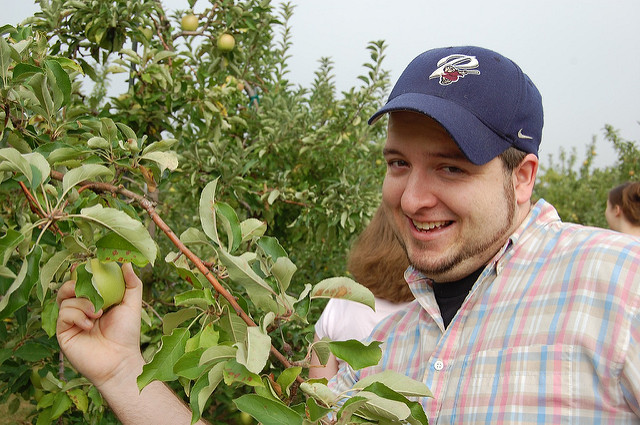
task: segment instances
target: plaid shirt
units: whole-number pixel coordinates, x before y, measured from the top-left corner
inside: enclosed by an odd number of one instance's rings
[[[340,371],[330,385],[335,392],[347,391],[357,380],[384,369],[392,369],[426,383],[436,397],[420,399],[431,424],[506,423],[529,424],[639,424],[640,417],[640,240],[624,234],[561,222],[554,208],[542,199],[534,207],[524,222],[484,270],[446,331],[429,279],[409,267],[405,275],[417,299],[407,309],[383,321],[374,331],[370,338],[384,342],[383,358],[378,366],[355,372],[348,368]]]

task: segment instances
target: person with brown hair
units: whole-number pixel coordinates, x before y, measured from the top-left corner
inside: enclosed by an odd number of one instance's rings
[[[605,212],[605,216],[609,227],[613,230],[637,236],[640,236],[640,182],[626,182],[610,190],[608,194],[607,205]]]
[[[405,252],[396,238],[390,226],[384,207],[380,206],[375,213],[371,221],[356,240],[348,256],[347,268],[355,280],[369,289],[375,296],[375,311],[362,303],[341,299],[330,299],[315,326],[315,341],[327,337],[334,341],[343,341],[352,339],[361,340],[367,337],[377,324],[386,317],[405,308],[414,298],[404,278],[404,272],[409,265]],[[326,365],[322,365],[317,357],[313,355],[309,374],[309,378],[332,378],[344,362],[331,354]]]

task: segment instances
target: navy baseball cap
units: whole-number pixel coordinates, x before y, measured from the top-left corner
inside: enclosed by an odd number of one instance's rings
[[[433,49],[425,52],[413,60],[403,72],[394,87],[386,104],[368,120],[371,125],[384,114],[397,111],[412,111],[429,116],[445,128],[466,157],[476,165],[485,164],[511,147],[537,155],[542,136],[543,112],[541,95],[527,75],[511,60],[491,50],[473,46],[464,46]]]

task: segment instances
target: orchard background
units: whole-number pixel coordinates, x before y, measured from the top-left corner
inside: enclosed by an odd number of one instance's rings
[[[216,1],[193,17],[191,10],[165,10],[158,1],[48,1],[33,18],[0,27],[0,314],[0,411],[9,423],[118,423],[95,389],[62,358],[55,339],[56,290],[70,275],[70,269],[96,256],[104,260],[116,250],[121,260],[134,262],[145,285],[142,346],[150,365],[139,381],[164,380],[191,405],[195,418],[200,416],[217,425],[249,420],[241,411],[256,416],[256,406],[267,406],[278,413],[273,423],[328,423],[324,415],[333,408],[345,419],[380,421],[371,393],[398,404],[387,411],[394,423],[427,423],[406,397],[425,390],[385,376],[348,409],[340,409],[322,382],[305,381],[314,323],[329,296],[349,297],[367,303],[372,295],[344,276],[347,249],[380,203],[380,188],[385,169],[381,154],[385,125],[367,126],[365,121],[383,102],[391,85],[384,67],[384,41],[375,41],[364,47],[371,55],[354,87],[338,94],[334,86],[331,58],[321,58],[311,87],[296,86],[287,80],[290,40],[288,22],[294,11],[289,4],[275,6],[269,1]],[[613,144],[619,159],[611,167],[593,168],[598,142],[585,140],[586,161],[578,165],[576,151],[563,152],[541,169],[534,194],[553,203],[564,220],[606,228],[604,213],[607,190],[623,181],[637,179],[640,171],[639,147],[603,122],[605,142]],[[355,362],[366,351],[376,363],[377,346],[346,348],[346,360]],[[126,76],[122,92],[114,93],[109,81]],[[321,355],[336,347],[325,343],[312,346]],[[87,294],[97,305],[101,297]]]

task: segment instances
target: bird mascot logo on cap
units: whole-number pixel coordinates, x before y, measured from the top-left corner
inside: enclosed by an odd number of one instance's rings
[[[474,69],[479,67],[479,63],[475,56],[471,56],[459,54],[452,54],[441,59],[437,62],[438,67],[429,77],[429,79],[440,78],[439,83],[446,86],[456,82],[468,75],[479,75],[481,71]]]

